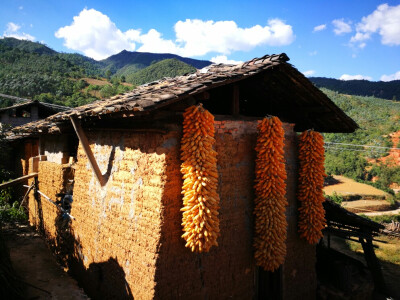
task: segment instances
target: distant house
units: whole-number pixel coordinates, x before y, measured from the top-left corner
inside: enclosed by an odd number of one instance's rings
[[[27,101],[20,103],[14,105],[9,107],[4,108],[0,108],[0,124],[7,124],[13,127],[22,125],[31,122],[46,118],[51,115],[70,109],[69,107],[46,103],[35,100],[27,100]]]
[[[31,194],[29,200],[29,221],[43,233],[54,250],[91,297],[101,299],[315,299],[317,286],[316,273],[316,246],[308,244],[300,238],[297,229],[298,201],[296,195],[298,172],[298,132],[312,128],[321,132],[353,132],[359,126],[288,62],[289,58],[284,54],[261,57],[238,65],[214,65],[190,75],[166,79],[141,86],[130,92],[83,106],[13,129],[7,138],[21,148],[14,153],[31,162],[38,161],[38,190],[55,200],[59,193],[73,192],[73,200],[70,212],[74,219],[68,223],[52,203]],[[200,103],[215,116],[215,129],[220,205],[220,231],[219,246],[212,248],[209,253],[195,254],[190,251],[181,237],[182,182],[180,152],[183,112],[186,108]],[[275,273],[266,272],[256,266],[253,252],[255,147],[257,136],[257,123],[267,115],[276,115],[282,120],[285,133],[285,163],[287,171],[286,192],[288,203],[287,212],[287,253],[285,263]],[[38,153],[31,152],[29,145],[34,140],[40,145]]]

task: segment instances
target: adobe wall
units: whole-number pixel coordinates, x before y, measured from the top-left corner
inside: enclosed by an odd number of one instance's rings
[[[50,136],[50,135],[40,139],[40,148],[41,154],[46,155],[47,161],[52,162],[59,164],[67,164],[69,156],[68,145],[68,140],[65,135],[60,135]]]
[[[192,253],[189,249],[184,247],[185,243],[181,237],[182,233],[180,208],[182,207],[179,149],[175,148],[174,153],[168,163],[170,180],[168,190],[173,191],[163,198],[164,208],[164,220],[171,220],[163,223],[161,244],[156,273],[156,299],[163,299],[194,299],[253,299],[256,292],[256,268],[254,264],[252,246],[252,230],[253,226],[252,205],[254,197],[253,191],[255,154],[253,148],[256,139],[255,122],[231,121],[216,121],[216,147],[218,163],[220,206],[220,227],[221,235],[218,241],[220,247],[212,247],[209,253],[199,254]]]
[[[128,299],[132,297],[136,299],[153,299],[155,292],[155,274],[158,252],[160,245],[160,235],[163,213],[162,201],[166,183],[169,178],[166,171],[171,149],[176,147],[177,135],[173,133],[165,135],[161,133],[135,133],[111,132],[94,132],[87,135],[100,169],[107,179],[105,186],[101,187],[93,173],[82,147],[79,144],[75,175],[74,198],[71,213],[76,219],[72,224],[72,230],[76,241],[77,259],[83,268],[78,264],[70,266],[90,296],[96,299]]]
[[[242,121],[222,120],[216,122],[216,149],[218,153],[219,193],[221,199],[219,247],[213,247],[209,253],[195,254],[185,247],[185,243],[181,237],[181,211],[182,205],[180,163],[180,143],[181,133],[178,126],[167,133],[148,132],[106,131],[87,133],[89,142],[101,170],[107,180],[105,186],[100,187],[80,144],[75,169],[74,199],[71,214],[77,219],[72,221],[70,233],[73,245],[63,245],[74,250],[69,257],[69,267],[91,297],[103,299],[209,299],[253,299],[257,297],[257,269],[254,264],[252,241],[253,232],[254,170],[256,134],[257,121]],[[283,299],[293,299],[301,295],[309,299],[315,298],[315,248],[298,239],[297,230],[297,206],[295,194],[297,183],[296,136],[289,124],[285,124],[286,152],[285,156],[288,174],[287,193],[289,203],[288,214],[288,253],[283,269]],[[40,189],[51,197],[61,188],[62,166],[51,162],[40,162],[39,176]],[[57,213],[42,202],[46,231],[50,237],[58,229],[51,226]]]
[[[128,297],[128,293],[138,299],[166,299],[243,298],[254,298],[256,291],[256,269],[254,265],[252,249],[252,213],[254,170],[254,146],[256,135],[255,122],[218,122],[221,127],[217,135],[218,167],[220,175],[221,208],[220,212],[221,228],[220,246],[205,254],[193,254],[186,247],[182,236],[180,207],[182,207],[180,161],[180,142],[181,134],[179,128],[167,134],[114,132],[98,132],[87,135],[102,173],[109,176],[106,186],[100,187],[80,146],[75,175],[74,200],[71,213],[77,219],[71,223],[75,239],[80,242],[77,247],[79,258],[87,270],[96,270],[91,272],[81,272],[81,280],[92,297]],[[120,286],[120,280],[127,281],[129,291],[119,289],[119,294],[103,296],[108,292],[118,292],[114,285]],[[109,280],[100,280],[98,274],[105,276],[107,265],[114,265],[107,270],[117,275],[107,274]]]
[[[54,204],[51,203],[42,196],[39,196],[39,201],[35,200],[34,192],[32,190],[29,195],[28,203],[29,217],[29,221],[32,226],[34,226],[43,233],[52,246],[58,246],[57,244],[59,239],[60,229],[60,224],[58,224],[62,219],[61,214]],[[65,192],[65,188],[67,185],[67,181],[69,178],[73,178],[73,171],[69,165],[63,165],[52,162],[44,161],[39,161],[38,174],[38,186],[40,191],[54,201],[57,200],[56,194]],[[33,182],[33,178],[28,181],[28,186]]]
[[[180,222],[181,196],[177,196],[180,189],[179,159],[168,160],[168,177],[171,179],[167,187],[170,192],[163,202],[165,206],[164,220],[175,220],[168,222],[164,222],[162,228],[161,243],[156,272],[156,299],[185,299],[189,294],[191,299],[253,299],[258,297],[258,269],[254,263],[252,241],[253,233],[254,171],[256,135],[257,137],[257,121],[242,121],[222,120],[216,122],[216,149],[218,153],[219,193],[221,199],[220,220],[221,235],[218,241],[220,247],[213,247],[209,253],[201,254],[193,254],[184,247],[184,243],[180,236],[182,232]],[[307,299],[315,299],[316,289],[315,260],[315,246],[311,246],[299,238],[297,232],[297,201],[296,197],[297,179],[297,136],[291,124],[284,124],[285,136],[285,162],[288,176],[287,183],[287,196],[289,204],[287,211],[288,227],[287,258],[282,268],[282,299],[297,299],[300,294]],[[171,158],[179,158],[179,148]]]
[[[296,195],[298,180],[298,141],[297,136],[290,125],[285,125],[285,160],[287,175],[287,192],[288,206],[286,212],[288,225],[287,234],[287,253],[285,262],[282,268],[282,285],[283,299],[316,299],[317,280],[316,275],[316,247],[307,243],[304,239],[300,239],[298,232],[298,201]]]

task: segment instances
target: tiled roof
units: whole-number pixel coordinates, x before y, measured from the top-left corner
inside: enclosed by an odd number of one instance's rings
[[[312,89],[312,97],[314,102],[327,107],[329,111],[335,114],[335,119],[347,124],[346,127],[340,128],[340,126],[336,128],[338,132],[350,132],[357,128],[357,124],[348,117],[320,91],[316,88],[299,72],[288,63],[289,57],[283,53],[278,55],[267,55],[263,57],[254,59],[237,65],[227,65],[223,64],[213,65],[200,70],[193,74],[171,78],[165,78],[159,81],[149,83],[138,87],[132,91],[112,97],[108,99],[98,101],[66,111],[58,113],[40,121],[29,123],[13,129],[15,133],[21,133],[50,132],[57,129],[58,124],[68,121],[71,115],[75,115],[79,118],[83,119],[108,115],[112,116],[126,112],[131,118],[142,112],[160,108],[191,96],[205,92],[215,88],[248,79],[267,70],[274,70],[276,67],[285,65],[289,71],[294,72],[297,77],[308,84],[307,89],[301,90],[303,94]],[[302,89],[301,84],[291,82],[290,78],[288,84],[300,86],[296,89]],[[282,86],[288,82],[282,82]],[[286,89],[285,85],[281,88]]]
[[[70,107],[58,105],[42,102],[40,102],[36,100],[28,100],[27,98],[27,101],[15,104],[15,105],[3,108],[0,108],[0,112],[5,111],[12,109],[19,108],[31,105],[36,103],[40,106],[42,106],[50,109],[54,111],[55,112],[59,112],[66,111],[71,109]]]

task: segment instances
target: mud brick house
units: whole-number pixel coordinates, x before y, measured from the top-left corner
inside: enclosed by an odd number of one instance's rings
[[[40,121],[15,128],[9,139],[38,138],[40,159],[38,169],[39,190],[56,200],[56,194],[72,188],[68,184],[74,179],[71,214],[75,219],[70,221],[61,218],[55,206],[43,199],[31,197],[29,201],[29,221],[43,232],[57,255],[78,279],[91,297],[109,299],[259,299],[270,297],[289,299],[314,299],[316,294],[315,247],[299,239],[297,231],[297,132],[312,128],[321,132],[353,132],[358,126],[307,79],[289,63],[286,54],[261,57],[238,65],[213,65],[194,74],[166,79],[141,86],[130,92],[54,115]],[[218,162],[221,235],[218,240],[219,246],[203,254],[194,254],[186,247],[181,235],[182,177],[180,171],[180,141],[182,134],[182,113],[187,107],[199,102],[215,116],[216,146]],[[274,273],[263,272],[254,263],[252,242],[253,236],[254,165],[257,124],[266,114],[278,116],[284,123],[287,178],[288,219],[287,256],[284,265]],[[65,165],[69,156],[75,157],[76,163]]]
[[[5,125],[14,127],[35,121],[40,120],[60,112],[69,110],[70,107],[41,102],[36,100],[31,100],[3,94],[0,94],[0,98],[9,99],[20,102],[10,107],[0,108],[0,128]],[[19,159],[13,164],[17,166],[17,173],[21,175],[27,174],[28,170],[28,160],[30,157],[38,155],[38,139],[28,139],[23,142],[23,144],[19,147],[20,153],[17,158],[22,158],[22,160]]]
[[[19,126],[31,122],[43,119],[58,112],[69,110],[71,108],[64,106],[41,102],[34,100],[30,100],[26,99],[27,101],[22,102],[9,107],[4,108],[0,108],[0,124],[7,124],[13,126]],[[6,95],[0,94],[0,97],[11,97]],[[21,98],[13,97],[10,98],[15,98],[19,99]]]

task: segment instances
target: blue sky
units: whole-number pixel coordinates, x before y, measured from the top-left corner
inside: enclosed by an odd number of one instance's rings
[[[400,1],[341,0],[331,1],[324,0],[294,1],[260,1],[256,0],[238,1],[188,1],[95,1],[73,0],[68,1],[38,0],[0,0],[0,37],[11,36],[42,42],[57,51],[81,53],[96,59],[102,59],[126,49],[132,51],[167,52],[194,58],[233,63],[269,54],[285,52],[291,59],[291,63],[306,75],[346,79],[392,80],[400,78]]]

